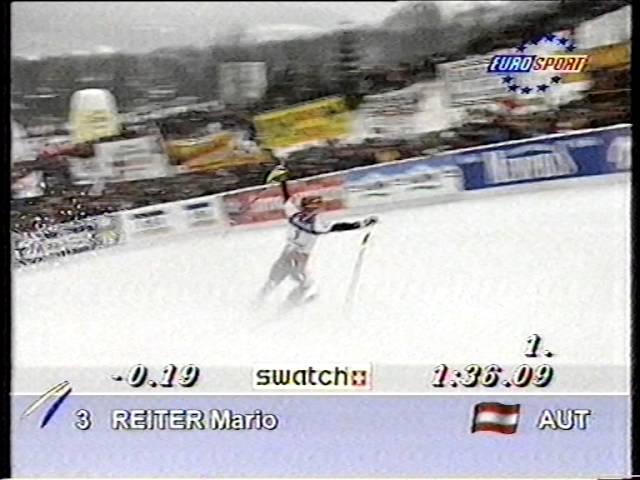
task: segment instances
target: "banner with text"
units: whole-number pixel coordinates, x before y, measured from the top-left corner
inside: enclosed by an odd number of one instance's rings
[[[223,198],[225,210],[231,224],[236,225],[259,223],[280,220],[285,218],[282,193],[279,187],[270,186],[257,189],[227,194]],[[345,199],[344,178],[341,174],[290,182],[289,187],[291,193],[295,199],[299,199],[305,195],[319,195],[323,197],[325,205],[324,211],[335,211],[345,208]]]
[[[404,162],[394,163],[372,168],[353,170],[346,175],[346,188],[349,208],[367,207],[376,205],[395,204],[405,201],[412,202],[434,198],[458,192],[462,189],[462,174],[460,169],[449,160],[443,161],[436,158],[425,158]]]
[[[463,172],[465,189],[470,190],[562,178],[597,175],[627,171],[631,169],[631,139],[629,126],[615,128],[570,135],[561,135],[477,149],[471,152],[453,155],[453,161],[459,165]],[[446,161],[446,154],[442,159]]]
[[[112,246],[118,244],[121,239],[121,225],[120,220],[117,216],[105,215],[100,217],[66,223],[46,228],[37,232],[23,233],[13,233],[12,238],[15,265],[27,265],[41,262],[50,259]]]
[[[341,98],[328,98],[293,107],[257,115],[254,119],[255,126],[263,146],[274,149],[288,148],[308,143],[342,138],[350,135],[352,128],[352,113],[348,110],[345,100]]]
[[[505,50],[498,50],[486,55],[472,57],[457,61],[441,64],[438,68],[446,86],[448,107],[452,109],[474,107],[483,103],[492,103],[511,96],[505,87],[500,76],[486,74],[491,59],[494,55],[509,52]]]
[[[165,154],[159,138],[155,136],[147,136],[138,138],[94,144],[95,156],[88,158],[69,157],[69,172],[75,184],[93,184],[99,181],[110,182],[117,182],[132,181],[166,176],[170,174],[170,167],[167,155]]]
[[[423,93],[419,88],[411,87],[378,95],[365,96],[363,102],[358,111],[364,131],[362,135],[366,138],[374,137],[399,138],[416,133],[416,116],[419,112],[423,98]]]

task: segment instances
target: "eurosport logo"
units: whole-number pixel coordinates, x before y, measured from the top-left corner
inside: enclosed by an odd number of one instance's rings
[[[488,73],[502,76],[502,82],[510,93],[518,93],[526,95],[533,93],[544,93],[553,85],[558,84],[563,80],[563,75],[583,72],[588,63],[589,56],[584,54],[573,54],[577,47],[574,41],[564,35],[548,34],[536,39],[523,43],[516,48],[516,52],[509,54],[499,54],[492,57],[487,68]],[[522,78],[528,74],[536,74],[537,81],[531,85],[526,85]],[[539,80],[543,75],[548,73],[549,79]],[[535,54],[527,53],[527,49],[536,49]],[[551,50],[547,53],[541,53],[545,49]]]
[[[559,73],[578,73],[583,71],[587,63],[588,55],[502,55],[496,55],[492,59],[487,71],[494,73],[528,73],[532,71]]]
[[[307,390],[358,391],[371,390],[371,364],[353,364],[348,366],[332,364],[325,364],[312,366],[304,365],[263,364],[253,368],[253,390]]]

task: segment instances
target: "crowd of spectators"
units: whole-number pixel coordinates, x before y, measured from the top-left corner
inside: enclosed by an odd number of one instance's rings
[[[517,115],[508,108],[500,112],[482,112],[461,126],[408,139],[370,139],[356,145],[331,142],[289,154],[286,162],[294,179],[379,163],[429,155],[439,152],[572,130],[631,122],[630,107],[630,71],[628,66],[591,72],[592,84],[591,90],[576,100],[557,108]],[[31,171],[42,171],[46,194],[32,198],[12,199],[11,214],[13,228],[17,231],[33,230],[38,225],[59,223],[111,212],[198,197],[262,184],[266,173],[279,161],[275,158],[268,162],[230,166],[206,172],[184,172],[166,177],[127,182],[109,183],[97,192],[91,185],[75,185],[70,175],[67,161],[64,156],[43,154],[35,161],[14,164],[11,172],[14,179],[23,177]],[[185,112],[163,120],[146,123],[131,123],[121,138],[128,138],[153,131],[161,134],[166,141],[194,136],[212,122],[219,124],[222,130],[244,130],[248,139],[255,139],[256,134],[251,121],[253,111],[214,111]],[[80,146],[71,153],[75,156],[91,156],[91,146]]]
[[[604,101],[602,94],[599,102],[593,102],[589,97],[570,103],[557,110],[532,113],[524,115],[490,114],[459,127],[437,132],[431,132],[410,140],[368,140],[363,143],[346,145],[333,142],[291,153],[286,160],[294,178],[300,178],[384,162],[428,155],[433,153],[503,141],[516,140],[544,134],[583,128],[592,128],[612,124],[630,122],[630,106],[624,94]],[[18,231],[31,230],[37,225],[59,223],[110,212],[193,198],[261,184],[266,174],[278,160],[252,165],[241,165],[200,173],[183,173],[167,177],[128,182],[108,183],[99,194],[94,194],[90,185],[73,185],[64,157],[44,158],[29,163],[27,169],[14,169],[14,177],[19,177],[34,169],[43,171],[47,194],[36,198],[12,200],[11,209],[13,228]]]

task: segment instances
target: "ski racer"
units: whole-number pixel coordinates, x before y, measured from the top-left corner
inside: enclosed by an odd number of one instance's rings
[[[287,301],[291,304],[298,304],[314,298],[315,294],[311,294],[312,281],[306,269],[310,254],[319,235],[368,227],[374,225],[379,220],[374,216],[369,216],[361,221],[328,223],[321,220],[317,215],[324,209],[324,203],[322,197],[318,195],[312,195],[302,196],[298,206],[288,191],[287,182],[290,173],[283,165],[279,165],[267,176],[267,183],[280,183],[285,204],[284,207],[289,227],[286,245],[278,258],[272,266],[267,281],[261,290],[258,300],[262,300],[271,292],[287,277],[291,277],[297,284],[287,297]]]

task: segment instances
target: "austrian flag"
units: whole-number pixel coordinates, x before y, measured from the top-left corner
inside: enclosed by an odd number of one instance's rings
[[[504,434],[513,434],[516,432],[519,418],[520,408],[519,404],[513,405],[509,405],[498,403],[483,402],[476,405],[474,409],[474,413],[471,431],[472,433],[481,432],[492,432]]]

